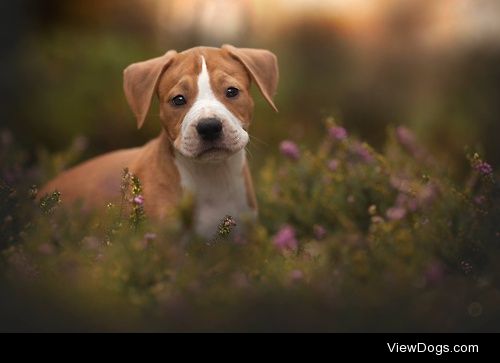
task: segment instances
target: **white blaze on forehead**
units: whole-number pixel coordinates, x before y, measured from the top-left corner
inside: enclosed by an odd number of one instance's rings
[[[210,85],[210,79],[205,59],[202,55],[201,57],[202,63],[202,68],[200,73],[198,77],[198,94],[197,101],[204,99],[208,100],[213,99],[211,100],[216,100],[215,95],[214,95]]]
[[[182,125],[182,131],[185,132],[189,126],[195,125],[201,118],[214,117],[227,121],[232,127],[240,129],[241,128],[241,124],[237,117],[229,111],[227,107],[220,101],[216,97],[211,86],[209,74],[205,58],[201,55],[201,63],[202,67],[197,79],[198,94],[191,108],[185,116]]]

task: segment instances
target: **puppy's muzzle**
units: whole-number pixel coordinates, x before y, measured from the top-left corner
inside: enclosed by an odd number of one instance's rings
[[[204,118],[198,122],[196,128],[197,132],[202,140],[207,141],[214,141],[220,138],[222,134],[222,130],[223,128],[221,120],[217,118]]]

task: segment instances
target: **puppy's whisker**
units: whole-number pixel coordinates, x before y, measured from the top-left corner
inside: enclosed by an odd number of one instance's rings
[[[249,137],[251,141],[255,141],[260,143],[261,144],[265,146],[269,146],[270,145],[266,142],[250,134],[249,133]]]
[[[246,148],[253,148],[257,150],[260,150],[259,144],[258,146],[256,143],[252,142],[252,140],[249,140],[249,141],[246,146]]]
[[[249,145],[245,146],[245,149],[244,147],[247,157],[248,155],[248,158],[252,159],[253,157],[253,155],[248,146]]]

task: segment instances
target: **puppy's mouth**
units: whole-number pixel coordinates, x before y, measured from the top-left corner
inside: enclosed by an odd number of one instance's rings
[[[212,145],[210,146],[205,147],[200,151],[199,151],[195,157],[197,159],[202,161],[209,160],[214,160],[223,159],[233,154],[235,152],[224,146],[216,145]]]
[[[227,147],[219,146],[210,146],[205,148],[197,154],[199,156],[210,153],[231,153],[231,152]]]
[[[189,133],[184,134],[174,142],[175,148],[184,156],[202,162],[216,162],[223,161],[245,148],[248,142],[248,135],[245,131],[241,131],[229,129],[225,129],[221,136],[212,140],[205,138],[205,139],[196,133],[193,133],[194,129]]]

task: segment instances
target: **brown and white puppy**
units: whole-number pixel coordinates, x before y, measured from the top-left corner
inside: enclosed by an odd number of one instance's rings
[[[120,180],[123,168],[127,167],[140,178],[143,186],[144,208],[147,215],[156,220],[167,218],[171,210],[179,201],[183,193],[193,193],[195,200],[195,220],[197,233],[208,237],[212,236],[223,218],[228,214],[237,220],[249,216],[257,216],[257,207],[249,169],[245,154],[245,147],[249,141],[248,128],[251,122],[254,104],[249,91],[251,82],[255,82],[267,102],[276,110],[273,100],[278,81],[278,68],[276,56],[267,50],[241,48],[225,45],[220,48],[198,47],[178,53],[172,49],[160,57],[129,65],[124,72],[124,89],[126,98],[137,120],[138,129],[143,125],[154,94],[159,98],[162,129],[160,135],[142,147],[111,152],[85,162],[64,172],[48,183],[41,191],[40,195],[57,190],[61,192],[63,203],[72,203],[80,199],[86,208],[99,207],[120,197]]]

